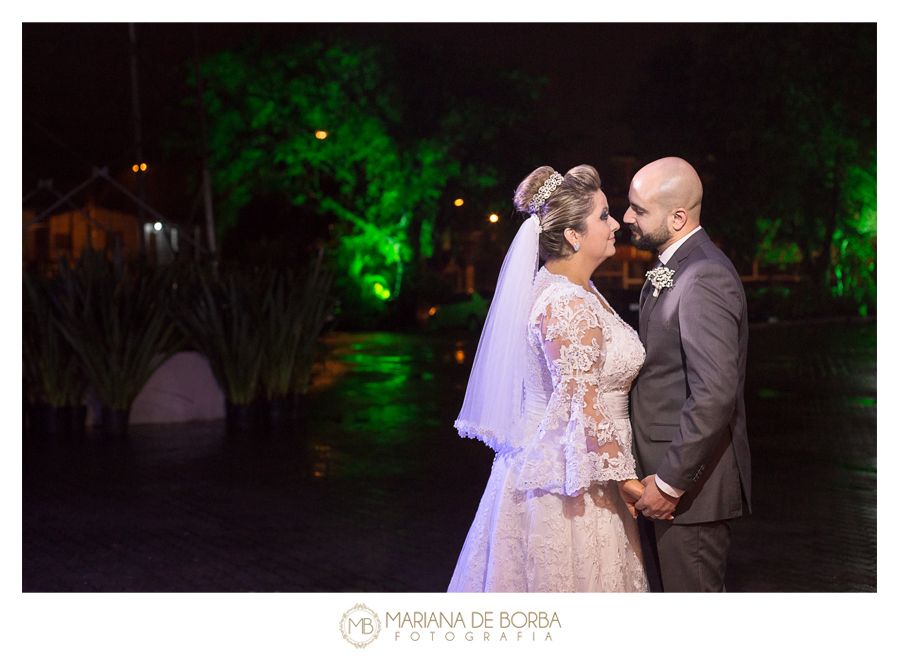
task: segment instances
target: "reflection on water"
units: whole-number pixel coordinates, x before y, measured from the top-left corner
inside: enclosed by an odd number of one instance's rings
[[[312,450],[314,457],[312,464],[312,471],[313,477],[318,478],[325,477],[328,472],[329,464],[331,460],[331,450],[330,446],[324,445],[313,445]]]
[[[438,440],[458,440],[452,425],[460,406],[476,343],[473,337],[458,339],[450,336],[374,333],[370,334],[332,334],[321,340],[322,354],[310,391],[311,409],[310,442],[328,444],[329,451],[316,453],[312,460],[325,467],[313,469],[315,477],[358,477],[408,474],[424,457],[423,446],[436,444]]]
[[[132,477],[133,471],[144,468],[181,470],[201,463],[204,473],[236,485],[352,480],[358,478],[408,477],[423,472],[423,464],[445,459],[445,441],[461,442],[452,426],[461,405],[475,347],[475,338],[408,334],[335,334],[322,338],[320,358],[314,369],[305,409],[274,424],[260,420],[244,429],[228,429],[224,420],[199,423],[131,426],[128,437],[116,441],[104,439],[95,427],[82,439],[25,437],[29,460],[48,460],[48,466],[75,464],[86,479],[100,471],[104,480]]]
[[[793,397],[796,395],[792,392],[782,391],[766,388],[762,388],[757,391],[757,396],[762,399],[769,399]]]

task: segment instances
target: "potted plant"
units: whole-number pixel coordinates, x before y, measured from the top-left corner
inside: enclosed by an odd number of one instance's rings
[[[316,340],[334,303],[329,294],[333,275],[322,268],[322,252],[319,256],[304,272],[299,273],[289,269],[269,270],[263,278],[261,334],[264,346],[261,373],[261,385],[269,410],[269,418],[273,425],[281,424],[302,412],[303,397],[308,389],[309,377],[316,350]]]
[[[256,399],[263,356],[260,326],[261,306],[258,291],[250,275],[228,272],[216,278],[195,264],[190,270],[189,283],[182,288],[175,314],[175,321],[195,349],[208,359],[211,369],[226,398],[226,414],[229,430],[244,431],[253,425],[253,404]]]
[[[59,328],[60,309],[58,303],[59,286],[51,278],[35,273],[24,271],[23,279],[23,389],[31,432],[37,435],[65,434],[77,436],[84,435],[86,410],[84,403],[85,383],[78,356]]]
[[[62,317],[56,322],[59,328],[77,354],[89,385],[101,402],[101,425],[108,436],[123,436],[127,433],[128,418],[133,401],[154,371],[179,348],[168,306],[172,283],[172,269],[168,267],[151,267],[138,263],[111,263],[104,252],[85,247],[80,263],[73,270],[62,263],[59,269],[63,293],[61,299]]]
[[[329,294],[333,280],[333,273],[322,268],[323,251],[304,279],[301,310],[296,319],[299,343],[295,357],[291,387],[294,415],[301,420],[306,420],[307,402],[307,393],[309,388],[312,369],[315,362],[318,348],[317,341],[334,309],[337,300]]]

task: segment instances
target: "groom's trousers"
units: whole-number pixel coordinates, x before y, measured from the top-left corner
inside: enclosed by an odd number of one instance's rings
[[[725,592],[724,580],[726,561],[731,539],[731,519],[711,522],[692,524],[675,524],[670,521],[646,521],[648,539],[653,556],[645,556],[645,564],[651,559],[658,568],[660,585],[663,592]],[[653,580],[648,573],[652,591]]]

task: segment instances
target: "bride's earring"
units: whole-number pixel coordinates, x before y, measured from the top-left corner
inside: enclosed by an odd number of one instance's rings
[[[574,242],[573,248],[575,252],[578,252],[580,248],[580,243],[576,242],[575,244]]]

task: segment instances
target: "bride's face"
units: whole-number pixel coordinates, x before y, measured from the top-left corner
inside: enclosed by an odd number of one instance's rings
[[[594,197],[594,209],[586,221],[586,230],[580,237],[581,246],[579,252],[591,259],[603,260],[615,255],[615,231],[621,226],[609,213],[608,201],[604,193],[598,189]]]

